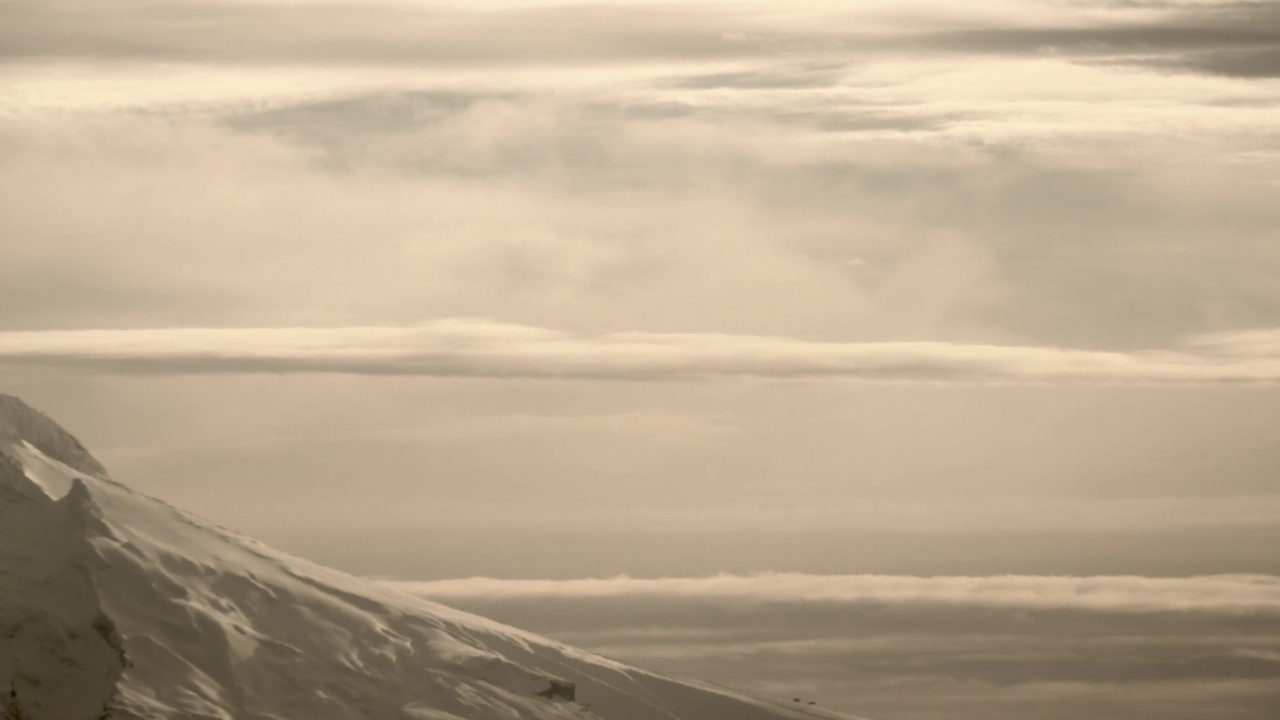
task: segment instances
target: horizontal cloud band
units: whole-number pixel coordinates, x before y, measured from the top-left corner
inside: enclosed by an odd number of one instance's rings
[[[932,577],[859,575],[831,576],[790,573],[768,573],[748,576],[722,575],[712,577],[642,579],[626,577],[565,580],[515,580],[476,578],[425,582],[385,581],[389,587],[441,601],[465,599],[497,599],[654,597],[736,599],[762,602],[889,603],[919,603],[1024,609],[1072,609],[1121,612],[1192,611],[1280,613],[1280,577],[1261,575],[1230,575],[1175,578],[1124,576],[1075,577],[1046,576]]]
[[[538,328],[473,320],[443,320],[410,327],[278,328],[205,328],[0,332],[0,367],[150,374],[251,373],[334,373],[413,376],[648,380],[686,380],[733,376],[792,378],[838,378],[940,382],[1245,383],[1280,383],[1280,329],[1189,338],[1176,350],[1125,353],[1038,347],[932,342],[869,342],[841,343],[746,335],[624,333],[584,336]]]

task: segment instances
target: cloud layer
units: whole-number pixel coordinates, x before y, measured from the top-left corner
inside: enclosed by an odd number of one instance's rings
[[[767,3],[680,5],[663,2],[542,5],[524,2],[491,2],[466,10],[400,2],[353,3],[333,2],[249,3],[206,0],[176,4],[158,12],[156,5],[125,0],[107,4],[59,0],[39,4],[9,3],[0,7],[0,44],[9,58],[85,57],[227,62],[332,62],[437,65],[744,59],[817,52],[852,60],[887,54],[1065,55],[1084,62],[1113,61],[1164,66],[1205,73],[1251,77],[1274,77],[1277,73],[1277,12],[1271,4],[1255,2],[1012,2],[992,0],[969,4],[961,18],[949,4],[937,2],[832,4],[819,2],[788,3],[785,10]]]
[[[1185,350],[1132,353],[938,342],[822,342],[761,336],[624,332],[597,336],[576,335],[540,328],[467,320],[444,320],[411,327],[172,329],[0,332],[0,363],[12,367],[39,368],[62,367],[79,371],[156,374],[251,373],[330,373],[448,377],[602,379],[649,381],[704,379],[718,377],[825,378],[927,382],[1280,383],[1280,330],[1190,338]]]
[[[479,578],[425,582],[387,582],[402,591],[439,599],[500,599],[657,597],[683,599],[709,598],[773,603],[902,604],[934,604],[1015,609],[1107,611],[1111,612],[1196,611],[1265,613],[1280,615],[1280,578],[1264,575],[1231,575],[1181,578],[1012,576],[990,577],[924,577],[864,575],[822,576],[791,573],[768,573],[750,576],[721,575],[716,577],[643,579],[626,577],[572,580],[510,580]]]

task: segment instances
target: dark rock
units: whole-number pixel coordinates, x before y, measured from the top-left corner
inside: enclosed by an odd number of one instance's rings
[[[561,680],[549,680],[549,687],[537,693],[539,697],[573,702],[576,698],[576,687],[575,683]]]

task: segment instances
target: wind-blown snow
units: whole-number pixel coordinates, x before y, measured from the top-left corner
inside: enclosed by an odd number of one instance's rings
[[[0,710],[35,720],[206,720],[590,720],[793,720],[841,717],[815,708],[778,705],[693,681],[671,678],[629,666],[280,553],[116,483],[74,438],[16,399],[0,396]],[[565,696],[569,682],[577,689],[574,701]]]

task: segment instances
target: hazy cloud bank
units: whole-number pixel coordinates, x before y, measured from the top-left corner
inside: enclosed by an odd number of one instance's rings
[[[411,327],[285,328],[213,328],[0,332],[0,363],[11,367],[44,368],[59,366],[78,371],[157,374],[247,373],[330,373],[454,377],[661,380],[685,380],[738,376],[942,382],[1269,383],[1280,381],[1280,331],[1260,331],[1189,338],[1183,349],[1127,353],[1055,348],[935,342],[822,342],[762,336],[625,332],[596,336],[575,335],[541,328],[467,320],[442,320]]]
[[[1189,720],[1211,717],[1243,720],[1266,717],[1280,693],[1280,579],[1273,576],[1221,576],[1180,578],[1003,576],[991,577],[816,576],[779,574],[701,578],[571,580],[560,582],[473,579],[431,583],[394,583],[397,587],[659,670],[693,673],[712,680],[889,720],[934,718],[1039,720],[1159,718]]]

